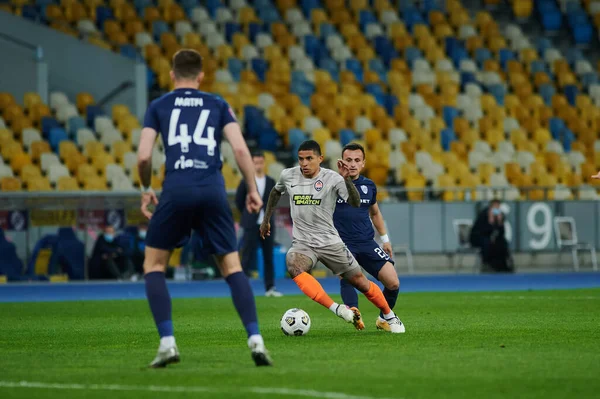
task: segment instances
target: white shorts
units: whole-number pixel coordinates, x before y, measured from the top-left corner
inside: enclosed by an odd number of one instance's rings
[[[311,268],[316,266],[317,262],[321,262],[336,275],[340,275],[349,271],[360,268],[360,266],[350,251],[349,251],[344,243],[339,243],[323,247],[312,247],[302,243],[294,241],[287,253],[298,253],[307,256],[312,260],[312,264]]]

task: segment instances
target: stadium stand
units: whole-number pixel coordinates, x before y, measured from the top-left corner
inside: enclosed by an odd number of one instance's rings
[[[276,177],[285,165],[275,159],[275,152],[284,148],[293,154],[302,141],[311,137],[321,144],[327,161],[337,159],[344,144],[356,140],[367,147],[367,175],[380,186],[382,199],[388,195],[383,186],[397,185],[416,190],[408,193],[407,200],[422,200],[425,195],[417,190],[432,186],[443,200],[484,199],[493,195],[489,187],[505,187],[508,199],[545,199],[544,190],[527,191],[527,186],[550,186],[549,199],[597,198],[597,190],[589,176],[600,166],[600,145],[596,133],[600,119],[600,87],[597,70],[576,47],[564,55],[546,38],[531,40],[516,23],[500,26],[486,10],[472,16],[459,0],[390,1],[386,0],[230,0],[227,5],[219,0],[133,0],[62,0],[59,4],[45,0],[14,0],[1,8],[130,57],[143,57],[149,68],[149,81],[164,91],[172,89],[168,74],[171,56],[182,47],[195,48],[205,57],[205,90],[218,93],[234,107],[248,138],[267,151],[268,174]],[[34,92],[19,100],[6,93],[0,94],[1,190],[131,190],[139,183],[134,156],[141,123],[123,106],[114,106],[108,116],[93,105],[95,100],[84,92],[72,100],[58,92],[51,95],[50,104],[43,104]],[[600,2],[556,0],[485,0],[485,5],[509,5],[516,19],[538,18],[544,30],[556,31],[563,26],[562,14],[576,44],[590,44],[594,26],[600,25]],[[230,146],[223,144],[224,172],[228,188],[235,188],[240,179]],[[158,187],[162,179],[162,145],[155,153],[153,186]]]

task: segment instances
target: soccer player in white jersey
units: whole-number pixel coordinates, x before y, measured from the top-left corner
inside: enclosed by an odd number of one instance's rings
[[[287,191],[290,197],[291,216],[293,221],[293,243],[286,256],[287,269],[294,281],[305,295],[330,310],[339,317],[352,324],[358,329],[364,328],[359,309],[351,310],[348,306],[338,304],[329,297],[317,280],[308,273],[319,260],[334,273],[347,280],[362,293],[381,311],[393,333],[404,333],[404,326],[390,308],[380,288],[364,276],[358,263],[343,242],[333,224],[333,215],[338,197],[342,198],[355,207],[360,207],[360,196],[349,174],[349,168],[343,160],[338,160],[338,173],[320,166],[323,158],[319,144],[311,139],[301,144],[298,151],[298,166],[284,170],[270,194],[263,222],[259,228],[263,238],[270,235],[270,218],[281,196]]]

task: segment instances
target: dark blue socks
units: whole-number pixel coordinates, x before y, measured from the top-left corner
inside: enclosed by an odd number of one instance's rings
[[[341,295],[343,303],[349,307],[358,307],[358,294],[353,286],[345,279],[341,279],[340,281]]]
[[[393,290],[389,290],[385,288],[384,287],[383,294],[391,310],[392,309],[393,310],[397,300],[399,292],[399,289]],[[380,315],[383,319],[383,315],[380,311]]]
[[[144,276],[145,282],[146,294],[152,314],[160,336],[161,338],[169,336],[173,336],[173,327],[171,315],[171,299],[166,284],[165,273],[161,272],[151,272]]]
[[[240,271],[230,275],[225,279],[230,287],[232,300],[237,311],[247,332],[248,336],[260,334],[258,326],[254,296],[248,278],[244,273]]]

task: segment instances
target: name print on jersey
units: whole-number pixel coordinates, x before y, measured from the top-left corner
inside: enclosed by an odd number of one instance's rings
[[[305,195],[301,194],[297,194],[293,196],[293,200],[295,205],[320,205],[321,203],[321,199],[319,199],[313,198],[312,194]]]
[[[175,106],[188,107],[199,107],[203,106],[203,99],[201,98],[193,98],[177,97],[174,104]]]

